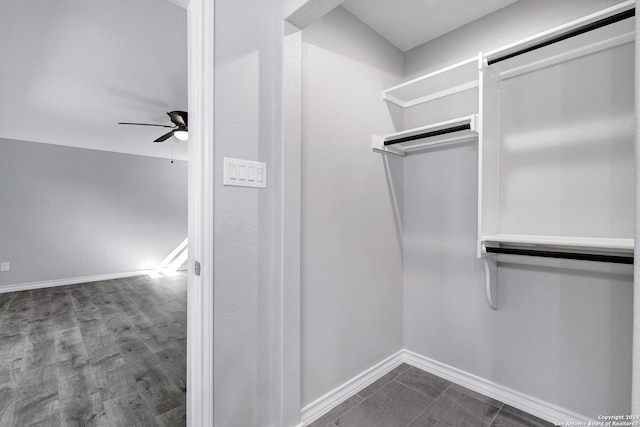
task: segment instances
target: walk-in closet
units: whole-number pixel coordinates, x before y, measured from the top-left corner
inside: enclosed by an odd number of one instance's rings
[[[411,48],[397,47],[359,0],[349,0],[301,30],[300,54],[301,190],[301,407],[305,425],[359,425],[369,418],[362,407],[388,404],[406,386],[431,409],[463,388],[470,391],[463,400],[451,400],[452,408],[471,395],[483,402],[479,424],[496,424],[508,406],[549,422],[598,420],[600,416],[631,414],[633,309],[633,262],[635,223],[635,1],[515,1]],[[414,368],[449,382],[435,394],[423,390],[407,372]],[[433,425],[444,419],[425,410],[396,425]],[[387,388],[389,396],[371,404],[371,395]],[[400,2],[409,17],[412,2]],[[377,422],[388,415],[374,411]]]

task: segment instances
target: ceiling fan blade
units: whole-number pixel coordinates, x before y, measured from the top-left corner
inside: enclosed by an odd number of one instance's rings
[[[183,111],[172,111],[167,113],[174,124],[179,127],[187,128],[188,124],[188,113]]]
[[[162,142],[168,139],[172,136],[173,136],[173,131],[171,131],[163,135],[157,139],[152,142],[154,142],[159,143],[157,142]]]
[[[150,126],[161,127],[170,128],[174,128],[175,126],[162,125],[156,124],[135,123],[123,122],[118,122],[119,125],[131,125]]]

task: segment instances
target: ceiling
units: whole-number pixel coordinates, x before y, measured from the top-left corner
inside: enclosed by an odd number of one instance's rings
[[[174,2],[163,0],[59,0],[53,1],[21,0],[3,2],[0,17],[0,58],[0,138],[5,138],[167,158],[171,157],[172,141],[175,159],[187,159],[186,143],[173,138],[161,143],[151,142],[170,129],[136,126],[118,126],[118,121],[171,124],[166,112],[174,110],[187,110],[187,11]]]
[[[517,1],[516,0],[352,0],[346,0],[342,6],[402,51],[407,51],[415,47],[471,22]]]

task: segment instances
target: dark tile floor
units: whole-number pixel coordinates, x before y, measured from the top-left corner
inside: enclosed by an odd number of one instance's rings
[[[0,426],[173,426],[185,425],[186,379],[186,276],[180,275],[155,279],[146,276],[10,293],[0,294]]]
[[[510,427],[524,426],[533,427],[553,425],[514,408],[411,366],[403,364],[350,398],[313,423],[308,427],[421,427],[444,426],[493,426]]]

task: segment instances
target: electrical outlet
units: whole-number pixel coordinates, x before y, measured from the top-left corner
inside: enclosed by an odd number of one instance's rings
[[[0,265],[0,272],[6,272],[10,271],[10,263],[8,262],[1,262]]]

